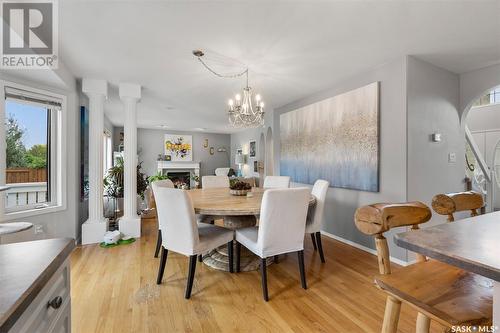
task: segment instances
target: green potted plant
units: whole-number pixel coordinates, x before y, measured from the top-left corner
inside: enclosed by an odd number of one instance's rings
[[[123,197],[124,185],[123,181],[124,177],[124,166],[123,157],[119,157],[113,167],[109,168],[103,182],[105,191],[108,196],[116,199],[118,204],[118,210],[122,210],[123,206]],[[148,184],[148,180],[145,174],[141,170],[142,166],[142,162],[137,165],[137,195],[140,196],[141,200],[144,200],[144,194],[147,188]]]
[[[232,195],[239,196],[243,196],[247,195],[247,193],[251,191],[251,186],[250,184],[243,181],[237,180],[231,180],[230,183],[230,194]]]
[[[195,186],[195,188],[200,188],[200,177],[196,175],[192,175],[191,178],[194,182]]]
[[[157,174],[152,176],[148,177],[148,180],[149,184],[150,184],[156,181],[169,179],[167,175],[162,174],[161,172],[157,172]]]

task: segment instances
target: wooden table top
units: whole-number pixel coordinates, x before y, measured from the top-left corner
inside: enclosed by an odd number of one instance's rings
[[[230,194],[228,188],[217,188],[213,189],[193,189],[188,191],[193,203],[196,214],[216,215],[225,216],[250,215],[256,215],[260,214],[262,197],[265,190],[261,188],[252,188],[252,192],[253,196],[235,196]],[[316,201],[315,197],[311,195],[309,206],[314,205]]]
[[[399,246],[471,272],[484,276],[500,282],[500,212],[494,212],[453,222],[413,231],[402,233],[395,236],[395,243]]]
[[[72,251],[75,245],[74,239],[66,238],[42,240],[10,244],[0,245],[0,332],[7,332],[22,314],[40,292],[43,287]]]

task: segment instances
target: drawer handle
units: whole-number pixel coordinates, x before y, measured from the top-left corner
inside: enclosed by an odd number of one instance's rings
[[[62,297],[58,296],[48,302],[48,306],[52,307],[52,308],[56,309],[60,308],[63,302]]]

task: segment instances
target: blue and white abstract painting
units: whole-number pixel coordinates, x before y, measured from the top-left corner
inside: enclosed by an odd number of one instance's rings
[[[375,192],[379,192],[379,122],[379,83],[375,82],[368,85],[280,115],[280,174],[291,176],[292,181],[299,183],[312,184],[318,179],[324,179],[330,182],[329,186]]]

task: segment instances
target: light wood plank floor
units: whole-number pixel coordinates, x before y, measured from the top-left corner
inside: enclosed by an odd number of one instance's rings
[[[323,236],[326,264],[321,264],[318,253],[313,251],[310,237],[306,238],[305,260],[308,290],[301,289],[296,255],[288,255],[268,268],[268,279],[270,300],[267,304],[262,300],[260,275],[258,271],[235,274],[214,270],[198,262],[191,300],[184,300],[188,258],[174,253],[169,254],[162,286],[155,285],[159,259],[153,258],[156,236],[156,220],[143,220],[143,237],[133,244],[104,249],[96,245],[78,247],[71,256],[72,274],[72,320],[74,333],[105,332],[336,332],[380,332],[385,304],[385,294],[374,287],[372,278],[377,272],[377,261],[375,256]],[[416,312],[403,304],[399,327],[400,332],[414,332]],[[443,328],[433,323],[432,332],[441,332]]]

